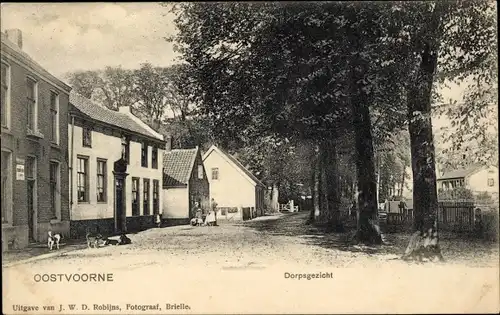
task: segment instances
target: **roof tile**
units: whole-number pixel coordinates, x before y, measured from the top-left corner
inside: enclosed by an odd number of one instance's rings
[[[70,102],[79,112],[92,119],[114,126],[143,135],[148,137],[152,137],[156,139],[162,140],[141,126],[126,114],[115,111],[109,109],[94,103],[90,100],[72,91],[70,94]]]
[[[163,164],[163,173],[164,181],[163,186],[168,187],[183,186],[188,184],[196,157],[198,152],[197,148],[193,149],[175,149],[168,152],[164,153]]]
[[[454,170],[447,172],[444,173],[438,180],[450,179],[459,178],[464,178],[469,175],[481,169],[483,167],[477,166],[472,166],[472,167],[461,169]]]

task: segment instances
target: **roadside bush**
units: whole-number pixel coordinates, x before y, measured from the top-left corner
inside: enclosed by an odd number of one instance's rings
[[[485,240],[494,241],[498,241],[499,233],[499,215],[498,211],[490,211],[492,212],[487,212],[482,214],[482,235]]]
[[[469,200],[474,199],[474,196],[473,192],[469,189],[462,187],[458,187],[451,189],[447,190],[439,189],[438,192],[438,199],[441,200]]]

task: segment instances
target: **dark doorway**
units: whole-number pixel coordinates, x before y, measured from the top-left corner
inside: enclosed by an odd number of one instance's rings
[[[27,197],[28,219],[28,232],[29,242],[35,242],[34,234],[34,222],[35,218],[34,199],[35,185],[35,181],[31,179],[27,180]]]
[[[114,202],[115,206],[115,231],[117,232],[126,233],[127,229],[126,214],[126,209],[125,180],[128,174],[126,173],[127,167],[127,161],[122,157],[114,163],[114,170],[113,172],[115,180],[115,198]]]
[[[116,185],[115,186],[115,212],[116,228],[117,232],[126,232],[126,222],[124,202],[124,179],[116,176],[115,181]]]

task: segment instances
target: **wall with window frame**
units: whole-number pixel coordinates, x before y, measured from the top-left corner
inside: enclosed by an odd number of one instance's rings
[[[77,118],[75,121],[73,141],[74,145],[73,156],[75,160],[72,199],[73,197],[72,220],[89,220],[114,218],[114,181],[113,168],[114,162],[122,157],[122,136],[124,132],[115,127],[106,125]],[[132,211],[132,178],[139,178],[139,216],[144,216],[144,179],[149,179],[150,183],[149,194],[149,214],[153,215],[153,179],[161,182],[162,174],[162,168],[153,169],[151,164],[152,154],[152,141],[148,142],[148,167],[142,167],[141,159],[142,138],[136,135],[126,135],[130,138],[129,147],[130,158],[128,166],[125,191],[126,201],[126,213],[127,217],[137,216]],[[88,157],[88,199],[84,201],[78,201],[78,180],[77,159],[78,155]],[[105,187],[106,201],[98,202],[98,169],[97,160],[106,160],[106,176]],[[83,128],[91,128],[90,147],[83,146]],[[162,166],[163,149],[158,148],[158,163]],[[161,205],[162,194],[158,194],[159,199],[158,203]]]
[[[36,202],[35,218],[33,222],[36,241],[46,241],[48,229],[62,233],[66,233],[69,228],[69,197],[67,191],[69,184],[68,159],[67,153],[68,139],[67,119],[69,95],[70,88],[50,78],[44,73],[40,73],[24,62],[22,57],[13,57],[12,53],[7,50],[2,52],[2,63],[8,66],[7,77],[8,95],[4,95],[7,103],[2,130],[2,139],[1,143],[2,151],[9,151],[11,155],[9,166],[10,174],[8,191],[7,210],[9,219],[2,224],[2,239],[17,238],[18,247],[27,246],[28,220],[27,195],[26,190],[27,184],[25,180],[17,180],[16,175],[16,165],[18,161],[24,161],[28,155],[35,156],[37,161]],[[32,78],[36,83],[35,95],[36,101],[36,123],[35,130],[28,130],[27,90],[27,78]],[[50,179],[50,161],[55,161],[59,163],[59,178],[56,186],[60,188],[57,193],[57,209],[53,209],[52,205]],[[58,97],[56,122],[58,122],[56,129],[57,141],[52,141],[52,130],[51,93],[56,93]]]

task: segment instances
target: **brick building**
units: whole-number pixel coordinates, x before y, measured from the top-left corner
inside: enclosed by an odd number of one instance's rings
[[[69,191],[71,196],[71,237],[83,237],[87,229],[108,235],[120,232],[129,232],[154,227],[156,214],[161,214],[162,195],[161,190],[163,155],[166,144],[163,135],[159,134],[131,113],[129,106],[120,107],[118,111],[112,111],[89,100],[71,91],[70,98],[69,149],[71,176]]]
[[[2,249],[26,247],[29,243],[46,241],[48,230],[66,234],[69,230],[69,206],[67,190],[69,181],[68,170],[68,104],[70,87],[52,75],[22,50],[22,34],[20,30],[7,30],[5,34],[1,33],[1,151],[2,182],[1,187],[2,233]]]

